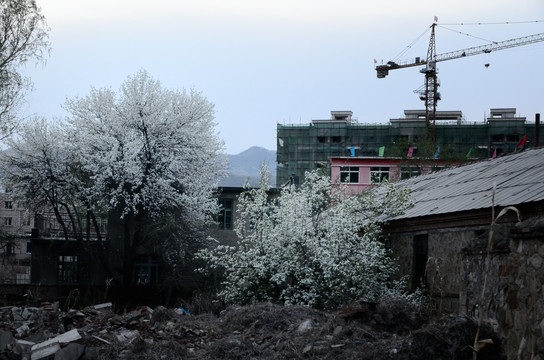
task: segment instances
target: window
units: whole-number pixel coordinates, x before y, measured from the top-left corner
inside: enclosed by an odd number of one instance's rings
[[[340,167],[340,181],[343,183],[359,183],[359,167],[350,167],[346,166],[344,167]]]
[[[377,184],[381,183],[385,181],[389,181],[389,167],[371,167],[370,175],[371,179],[371,183],[376,184]]]
[[[233,199],[219,199],[219,204],[221,208],[219,213],[218,220],[219,229],[228,230],[233,230]]]
[[[418,166],[409,166],[405,167],[401,167],[401,178],[402,180],[407,179],[412,177],[417,176],[421,174],[420,170]]]
[[[4,204],[5,205],[4,208],[9,210],[13,209],[12,201],[5,201]]]
[[[78,283],[77,263],[78,257],[69,255],[60,255],[58,261],[58,283],[62,284]]]
[[[7,242],[5,246],[5,254],[8,255],[13,255],[15,254],[14,249],[14,244],[11,242]]]
[[[134,272],[135,278],[134,280],[136,285],[143,285],[158,284],[158,268],[159,268],[157,264],[145,263],[141,263],[139,264],[135,264],[134,268]]]
[[[507,141],[508,142],[518,142],[519,140],[519,136],[516,134],[508,134],[510,135],[506,135]]]
[[[12,226],[12,217],[4,217],[4,225],[7,226]]]
[[[504,142],[506,137],[505,135],[501,134],[495,134],[493,135],[492,136],[492,142]]]
[[[26,244],[26,253],[29,254],[31,253],[31,243],[29,240]]]

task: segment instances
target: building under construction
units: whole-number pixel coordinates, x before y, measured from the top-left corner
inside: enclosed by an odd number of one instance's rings
[[[429,141],[426,136],[425,110],[406,110],[404,118],[393,119],[387,124],[363,124],[356,121],[351,111],[332,111],[330,120],[313,120],[309,125],[277,125],[277,186],[290,182],[302,182],[305,172],[328,167],[330,157],[346,156],[385,157],[437,158],[459,161],[489,158],[531,147],[539,146],[540,141],[544,140],[539,130],[539,113],[531,123],[524,117],[516,116],[516,108],[497,108],[490,110],[490,114],[484,122],[469,122],[465,120],[461,111],[437,111],[434,124],[435,141]]]

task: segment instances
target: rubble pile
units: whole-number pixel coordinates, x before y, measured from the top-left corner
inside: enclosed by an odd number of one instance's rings
[[[472,347],[476,330],[476,323],[467,317],[449,316],[433,324],[426,323],[423,315],[407,305],[399,303],[359,304],[344,308],[339,312],[325,312],[301,306],[284,306],[267,303],[225,309],[219,316],[208,314],[190,315],[186,309],[151,308],[143,306],[122,314],[115,313],[111,303],[100,304],[82,309],[61,310],[58,303],[45,303],[38,307],[5,306],[0,308],[0,359],[53,359],[57,360],[90,359],[269,359],[283,358],[356,359],[422,359],[431,358],[472,359]],[[492,358],[498,358],[498,347],[488,347],[495,350]],[[489,329],[482,329],[484,336]]]
[[[138,358],[134,355],[147,347],[162,347],[171,348],[176,354],[187,353],[199,346],[202,338],[208,335],[205,329],[191,328],[189,324],[192,319],[184,319],[189,321],[181,321],[182,316],[187,318],[186,311],[178,309],[140,307],[123,315],[115,314],[110,303],[101,304],[79,310],[71,309],[67,311],[61,311],[58,303],[46,303],[39,307],[0,307],[0,358],[37,360],[51,357],[55,359],[89,359]]]

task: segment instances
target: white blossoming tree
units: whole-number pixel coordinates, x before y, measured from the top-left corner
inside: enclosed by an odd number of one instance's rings
[[[0,123],[0,131],[3,135],[10,134],[17,125],[16,111],[24,100],[25,92],[31,88],[31,81],[20,73],[19,68],[28,63],[34,62],[38,64],[44,63],[45,58],[49,50],[48,31],[49,29],[39,7],[36,4],[36,0],[2,0],[0,4]]]
[[[395,265],[384,246],[378,239],[380,235],[380,220],[401,213],[410,205],[409,192],[405,189],[388,183],[358,195],[346,196],[341,187],[332,188],[329,177],[310,172],[306,174],[305,182],[299,187],[292,186],[284,188],[278,198],[272,200],[268,195],[268,179],[263,175],[259,188],[247,189],[239,198],[238,210],[240,216],[234,227],[241,241],[238,247],[219,246],[201,252],[199,256],[208,261],[209,269],[218,271],[224,275],[223,287],[218,296],[227,303],[248,303],[262,301],[277,301],[289,304],[303,304],[320,308],[335,308],[354,299],[376,300],[385,295],[403,295],[397,284],[391,284],[390,277],[395,269]]]
[[[109,219],[119,222],[118,231],[121,238],[122,266],[118,271],[124,284],[131,283],[135,251],[153,240],[155,249],[162,247],[165,258],[174,261],[174,255],[183,257],[184,245],[199,238],[198,230],[219,211],[215,195],[216,186],[226,166],[222,153],[223,145],[215,133],[214,106],[197,91],[176,91],[165,89],[144,70],[125,80],[118,93],[108,89],[93,90],[85,97],[68,100],[64,106],[71,115],[54,131],[46,131],[46,124],[28,125],[21,134],[10,141],[10,150],[4,154],[1,160],[4,182],[14,190],[14,195],[25,199],[38,198],[55,207],[55,201],[77,200],[80,206],[111,214]],[[36,192],[43,185],[51,192],[60,196],[48,198],[47,191]]]
[[[52,212],[64,235],[65,240],[76,240],[83,251],[90,245],[90,237],[100,242],[105,240],[104,235],[101,230],[100,221],[104,214],[104,210],[92,205],[95,197],[87,190],[91,175],[84,171],[72,152],[60,127],[42,118],[34,118],[20,126],[17,136],[6,139],[8,150],[0,153],[0,170],[2,174],[2,184],[5,189],[9,189],[13,200],[16,200],[20,207],[42,215]],[[108,276],[113,276],[107,264],[106,254],[100,252],[99,260]],[[99,252],[103,250],[102,246],[98,248]]]

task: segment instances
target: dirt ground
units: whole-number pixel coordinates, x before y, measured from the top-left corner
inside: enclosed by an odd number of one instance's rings
[[[34,316],[29,316],[25,323],[21,322],[17,314],[32,313],[22,308],[2,307],[2,331],[12,333],[15,342],[39,344],[57,334],[76,329],[82,337],[69,346],[79,350],[78,355],[62,355],[69,350],[67,344],[61,344],[62,351],[45,359],[268,359],[473,359],[473,345],[477,327],[473,318],[451,315],[429,322],[425,314],[402,302],[385,301],[378,304],[356,304],[336,312],[320,311],[301,306],[285,306],[267,303],[227,308],[218,315],[208,314],[187,314],[181,309],[154,308],[141,307],[125,314],[115,314],[109,307],[62,311],[50,305],[45,308],[32,308]],[[488,326],[482,326],[479,339],[491,339],[493,344],[488,343],[478,352],[478,359],[502,359],[499,340]],[[0,359],[22,359],[30,354],[35,358],[36,353],[8,343],[2,351],[0,343]],[[23,324],[29,331],[21,331]]]

